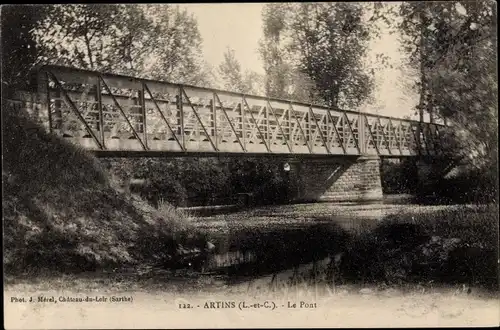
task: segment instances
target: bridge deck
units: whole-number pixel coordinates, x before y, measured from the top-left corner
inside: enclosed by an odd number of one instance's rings
[[[309,155],[357,155],[406,156],[439,154],[440,125],[352,111],[333,109],[291,101],[235,93],[225,91],[56,66],[45,66],[37,72],[37,93],[18,93],[22,106],[28,109],[48,130],[90,150],[105,152],[134,152],[229,153]]]

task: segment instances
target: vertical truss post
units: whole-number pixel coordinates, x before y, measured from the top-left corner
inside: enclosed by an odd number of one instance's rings
[[[288,109],[288,140],[291,146],[292,144],[293,146],[294,140],[293,142],[292,125],[292,110],[290,109]]]
[[[265,111],[266,129],[266,136],[265,138],[267,142],[267,146],[268,145],[270,149],[272,144],[272,143],[270,135],[270,128],[269,117],[269,113],[268,106],[265,106]]]
[[[112,98],[115,105],[116,106],[127,123],[132,132],[135,137],[139,142],[144,150],[148,150],[148,149],[138,134],[136,130],[128,118],[126,114],[118,101],[115,96],[112,92],[110,88],[106,83],[104,79],[101,74],[101,76],[99,76],[102,82],[108,93],[111,97]]]
[[[103,115],[102,100],[102,91],[101,82],[99,77],[96,77],[96,90],[99,115],[100,130],[101,136],[102,146],[104,150],[105,148],[105,142],[104,121]]]
[[[360,147],[360,152],[362,155],[367,153],[366,146],[365,127],[365,120],[364,115],[360,113],[358,116],[358,144]]]
[[[146,148],[148,148],[147,129],[146,112],[145,93],[145,84],[143,81],[141,84],[140,96],[141,108],[142,116],[143,120],[142,121],[143,127],[143,131],[144,143],[146,146]]]
[[[62,93],[66,101],[70,108],[85,127],[87,131],[91,136],[95,142],[99,149],[103,149],[102,145],[98,138],[95,135],[93,131],[84,118],[78,109],[65,90],[64,90],[62,85],[54,74],[51,72],[50,74],[57,87]]]
[[[376,150],[378,156],[379,154],[380,156],[380,152],[378,146],[378,138],[376,142],[375,139],[375,137],[371,129],[370,125],[368,121],[368,119],[365,115],[365,121],[368,128],[368,131],[370,135]],[[359,151],[359,148],[358,149]]]
[[[323,134],[322,129],[319,124],[316,117],[314,112],[313,111],[312,106],[309,106],[309,114],[312,115],[313,118],[316,126],[316,129],[319,130],[320,136],[326,149],[329,154],[331,153]]]
[[[179,85],[178,90],[178,106],[180,118],[180,131],[182,142],[182,146],[184,150],[186,150],[185,141],[184,122],[183,100],[183,98],[182,92],[183,88],[182,85]]]
[[[211,105],[211,109],[213,120],[213,135],[215,140],[214,143],[217,150],[218,150],[218,141],[217,122],[217,117],[215,99],[215,93],[212,93],[212,98],[210,101]]]
[[[243,105],[243,98],[242,98],[239,104],[240,109],[241,121],[241,125],[242,139],[243,147],[245,151],[247,150],[246,145],[246,138],[245,119],[245,108]]]

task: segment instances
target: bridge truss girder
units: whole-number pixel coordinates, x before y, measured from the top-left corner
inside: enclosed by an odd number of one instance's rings
[[[56,66],[45,66],[37,71],[37,93],[18,93],[22,106],[30,111],[39,122],[51,132],[93,151],[126,152],[220,153],[312,155],[368,155],[391,156],[440,155],[440,130],[445,126],[435,123],[428,123],[339,109],[330,109],[320,106],[284,100],[165,82]]]

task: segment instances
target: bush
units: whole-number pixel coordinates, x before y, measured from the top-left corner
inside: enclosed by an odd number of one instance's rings
[[[205,158],[145,158],[139,159],[105,158],[99,159],[116,177],[123,181],[127,181],[131,178],[144,179],[145,184],[133,191],[157,206],[158,199],[167,200],[175,206],[227,204],[234,203],[237,193],[250,193],[254,198],[255,204],[267,204],[286,203],[293,197],[293,193],[297,190],[297,178],[283,171],[282,161],[260,158]]]
[[[48,134],[23,112],[8,108],[2,108],[3,160],[2,176],[4,192],[2,202],[4,226],[4,266],[8,272],[51,270],[66,272],[85,271],[119,266],[140,264],[175,259],[180,252],[179,246],[187,247],[198,242],[194,239],[184,241],[183,231],[203,240],[203,236],[192,228],[183,214],[172,208],[158,212],[142,200],[124,192],[117,191],[107,173],[99,162],[87,152],[53,135]],[[143,248],[144,244],[149,244],[149,248]],[[124,173],[115,173],[118,177]]]
[[[403,160],[396,162],[386,159],[381,159],[380,171],[383,193],[388,194],[415,193],[418,185],[418,178],[417,174],[416,163],[410,159],[411,160]]]
[[[451,211],[415,215],[401,214],[387,217],[373,232],[361,233],[354,236],[349,243],[346,256],[341,268],[342,278],[355,281],[395,283],[412,282],[426,283],[432,281],[469,283],[495,287],[498,283],[498,266],[497,262],[498,246],[498,206],[493,206],[478,208],[468,208],[464,206]]]
[[[498,202],[498,172],[493,169],[488,169],[482,170],[478,169],[463,171],[457,175],[447,178],[441,178],[434,188],[437,194],[453,202],[462,203],[470,203],[472,202],[481,204],[486,203],[493,203]]]

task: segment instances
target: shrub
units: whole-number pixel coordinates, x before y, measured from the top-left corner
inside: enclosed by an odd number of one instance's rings
[[[458,282],[494,286],[498,284],[498,266],[497,262],[498,248],[498,206],[475,208],[462,206],[453,210],[442,211],[428,214],[400,214],[386,217],[380,225],[372,232],[360,233],[352,237],[348,245],[347,253],[341,269],[344,279],[392,283],[437,281]]]
[[[194,238],[184,242],[183,232],[190,233],[202,241],[204,236],[193,231],[184,215],[171,208],[159,212],[139,198],[116,190],[101,163],[85,151],[53,135],[47,133],[24,113],[10,108],[2,108],[2,125],[4,160],[2,175],[4,192],[2,202],[4,226],[4,266],[9,272],[50,270],[73,272],[128,265],[138,265],[164,259],[175,259],[181,245],[185,247],[198,242]],[[144,244],[149,244],[149,248],[143,249]]]

